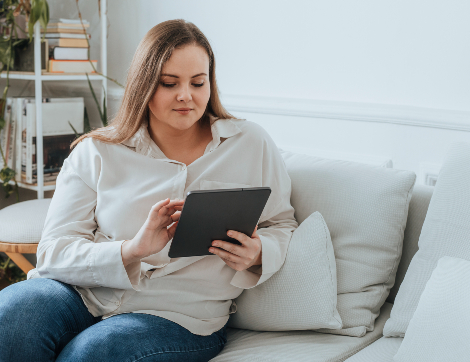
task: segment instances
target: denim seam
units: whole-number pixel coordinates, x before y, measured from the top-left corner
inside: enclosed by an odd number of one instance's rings
[[[224,345],[223,343],[219,343],[219,344],[210,347],[197,349],[189,350],[169,351],[162,351],[154,352],[145,356],[139,358],[135,360],[128,360],[131,362],[135,362],[152,356],[156,354],[169,353],[180,353],[193,352],[197,352],[205,350],[207,350],[222,346]]]

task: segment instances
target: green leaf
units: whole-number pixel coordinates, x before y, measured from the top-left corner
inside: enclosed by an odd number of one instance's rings
[[[28,26],[28,30],[30,41],[33,39],[34,30],[34,26],[38,20],[45,30],[49,21],[49,8],[46,0],[32,0],[31,5],[31,12],[29,18]]]
[[[102,122],[105,127],[108,125],[107,114],[106,96],[106,93],[104,87],[103,88],[104,97],[103,100],[103,115]]]
[[[91,128],[89,119],[86,107],[85,106],[84,113],[84,133],[87,133],[91,131]]]
[[[80,136],[76,130],[73,126],[69,120],[68,122],[69,124],[73,130],[77,138],[78,137]]]
[[[41,21],[41,25],[45,30],[47,27],[48,22],[49,24],[49,8],[48,4],[46,0],[43,0],[42,3],[42,11],[40,19]]]
[[[12,169],[7,167],[5,167],[1,170],[0,171],[0,179],[5,183],[7,183],[14,178],[16,174],[15,170]]]
[[[100,118],[103,122],[103,115],[101,110],[100,105],[97,98],[93,88],[90,80],[89,79],[88,73],[86,73],[86,75],[88,83],[90,89],[94,100],[97,106],[99,112]]]

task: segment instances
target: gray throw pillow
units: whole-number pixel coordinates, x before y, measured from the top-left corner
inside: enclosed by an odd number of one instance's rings
[[[260,331],[308,330],[322,328],[338,329],[342,327],[341,319],[336,308],[337,300],[336,267],[333,247],[327,226],[320,212],[315,212],[306,219],[294,232],[289,244],[285,261],[281,269],[263,283],[255,287],[243,291],[241,295],[235,300],[237,307],[237,312],[231,315],[228,326],[232,327]]]

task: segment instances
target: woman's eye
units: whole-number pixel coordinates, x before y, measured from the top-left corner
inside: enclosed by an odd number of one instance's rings
[[[167,87],[171,87],[175,86],[175,84],[167,83],[161,83],[162,86]]]
[[[201,87],[205,84],[204,83],[200,83],[198,84],[193,84],[193,86],[197,87]]]

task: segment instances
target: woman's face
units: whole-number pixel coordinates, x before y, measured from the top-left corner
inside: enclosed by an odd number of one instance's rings
[[[187,45],[181,48],[174,49],[170,58],[163,66],[159,83],[157,89],[149,103],[150,117],[151,122],[163,123],[177,130],[186,130],[193,126],[203,115],[210,97],[209,70],[209,57],[205,49],[197,45]]]

